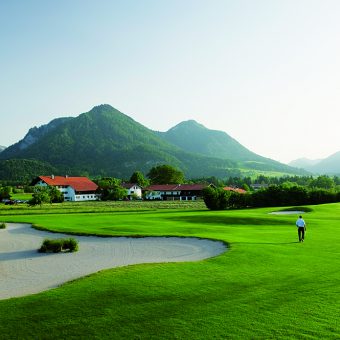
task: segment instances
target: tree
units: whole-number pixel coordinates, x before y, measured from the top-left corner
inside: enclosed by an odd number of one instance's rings
[[[99,192],[102,200],[121,200],[126,198],[127,196],[127,190],[121,187],[121,181],[118,179],[112,177],[109,177],[99,180],[98,184],[99,188]]]
[[[50,202],[53,203],[60,203],[64,201],[64,196],[62,192],[55,187],[51,186],[50,188],[49,186],[49,190]]]
[[[10,198],[12,191],[12,187],[8,186],[4,186],[6,187],[0,187],[0,200],[5,199],[10,199]]]
[[[130,183],[135,183],[139,185],[141,188],[145,187],[149,185],[149,181],[144,177],[143,173],[139,171],[135,171],[132,175],[130,179]]]
[[[169,165],[160,165],[155,167],[151,168],[147,176],[153,184],[180,184],[184,182],[184,176],[183,172]]]
[[[40,205],[41,207],[43,203],[49,203],[51,202],[50,198],[49,189],[48,187],[38,186],[36,188],[35,186],[34,192],[31,199],[28,203],[30,206]]]
[[[316,188],[329,189],[327,190],[332,189],[335,187],[335,183],[333,179],[325,175],[321,175],[323,176],[318,176],[316,179],[312,180],[309,186],[312,188]]]

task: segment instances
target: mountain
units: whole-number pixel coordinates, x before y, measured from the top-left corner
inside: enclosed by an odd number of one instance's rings
[[[207,128],[193,120],[189,120],[180,123],[167,131],[168,132],[159,132],[159,135],[165,140],[177,146],[186,151],[212,157],[231,160],[238,163],[238,166],[243,168],[270,171],[274,171],[290,173],[297,173],[298,170],[286,165],[268,158],[263,157],[249,150],[223,131],[213,130]]]
[[[312,167],[321,161],[321,159],[312,160],[307,158],[301,158],[294,160],[289,163],[288,165],[293,167],[305,169],[308,169]]]
[[[336,174],[340,174],[340,151],[333,154],[326,158],[321,160],[316,164],[311,167],[310,168],[312,172],[320,174],[328,174],[332,175]]]
[[[248,150],[224,132],[211,130],[193,121],[184,122],[164,133],[152,131],[109,105],[105,104],[95,107],[91,110],[74,118],[58,118],[45,125],[31,129],[22,140],[4,150],[0,155],[0,160],[12,160],[16,162],[24,160],[34,160],[40,162],[42,166],[50,166],[55,173],[78,175],[128,177],[137,170],[147,173],[153,166],[161,164],[170,164],[182,170],[187,178],[207,177],[214,176],[222,178],[238,172],[240,167],[251,169],[278,171],[295,174],[299,174],[299,170],[255,154]],[[41,174],[49,174],[47,170]]]
[[[75,118],[69,117],[65,117],[61,118],[58,118],[53,120],[47,124],[43,125],[39,127],[34,127],[30,129],[23,139],[16,143],[10,147],[9,154],[14,154],[18,152],[19,153],[23,150],[27,149],[28,148],[43,137],[45,135],[52,131],[59,126],[68,121],[73,119]]]
[[[0,144],[0,153],[4,150],[7,148],[5,146],[1,146]]]
[[[189,177],[214,176],[225,176],[226,169],[236,167],[235,163],[228,160],[191,154],[162,139],[155,133],[109,105],[100,105],[87,112],[82,114],[77,117],[60,121],[46,132],[46,125],[40,134],[34,133],[35,140],[31,143],[26,143],[33,140],[27,136],[32,135],[32,131],[27,134],[23,140],[9,147],[0,154],[0,159],[33,159],[46,162],[55,167],[62,173],[101,175],[110,175],[120,177],[128,177],[136,170],[147,172],[153,166],[165,163],[178,167]]]
[[[289,165],[304,169],[310,172],[317,174],[327,174],[329,175],[340,174],[340,151],[335,153],[324,159],[311,160],[304,158],[298,159],[289,163]]]

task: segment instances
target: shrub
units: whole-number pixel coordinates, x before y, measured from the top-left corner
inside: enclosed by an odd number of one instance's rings
[[[68,238],[70,239],[45,239],[42,244],[39,250],[38,251],[42,253],[50,252],[57,253],[63,251],[68,251],[73,252],[78,250],[78,241],[72,238]]]
[[[2,222],[1,224],[0,222],[0,229],[5,229],[6,228],[6,224]]]
[[[63,240],[63,249],[67,249],[71,252],[79,251],[78,250],[78,242],[74,238],[71,238]]]
[[[231,192],[223,190],[222,188],[216,188],[208,187],[204,189],[203,190],[203,199],[208,209],[213,210],[223,210],[228,208],[229,206],[229,201],[231,194]]]

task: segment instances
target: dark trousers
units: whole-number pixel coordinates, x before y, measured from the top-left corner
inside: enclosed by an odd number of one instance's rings
[[[300,241],[304,240],[305,230],[305,228],[303,227],[298,227],[298,233],[299,241]]]

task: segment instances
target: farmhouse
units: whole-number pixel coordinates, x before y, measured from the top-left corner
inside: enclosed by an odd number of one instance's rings
[[[236,192],[242,194],[246,193],[246,190],[240,188],[227,186],[223,188],[226,191],[231,191]]]
[[[141,199],[142,197],[142,189],[138,184],[134,183],[122,183],[121,186],[127,190],[127,197],[128,199],[132,199],[134,197]]]
[[[144,188],[145,194],[145,198],[149,200],[183,200],[187,201],[192,200],[196,200],[202,196],[202,190],[209,186],[214,186],[211,184],[165,184],[161,185],[155,184]]]
[[[64,201],[90,201],[98,199],[98,195],[96,191],[98,187],[96,184],[86,177],[79,177],[59,176],[40,176],[36,178],[32,181],[32,185],[37,186],[52,186],[56,187],[59,191],[63,193],[64,197]]]

